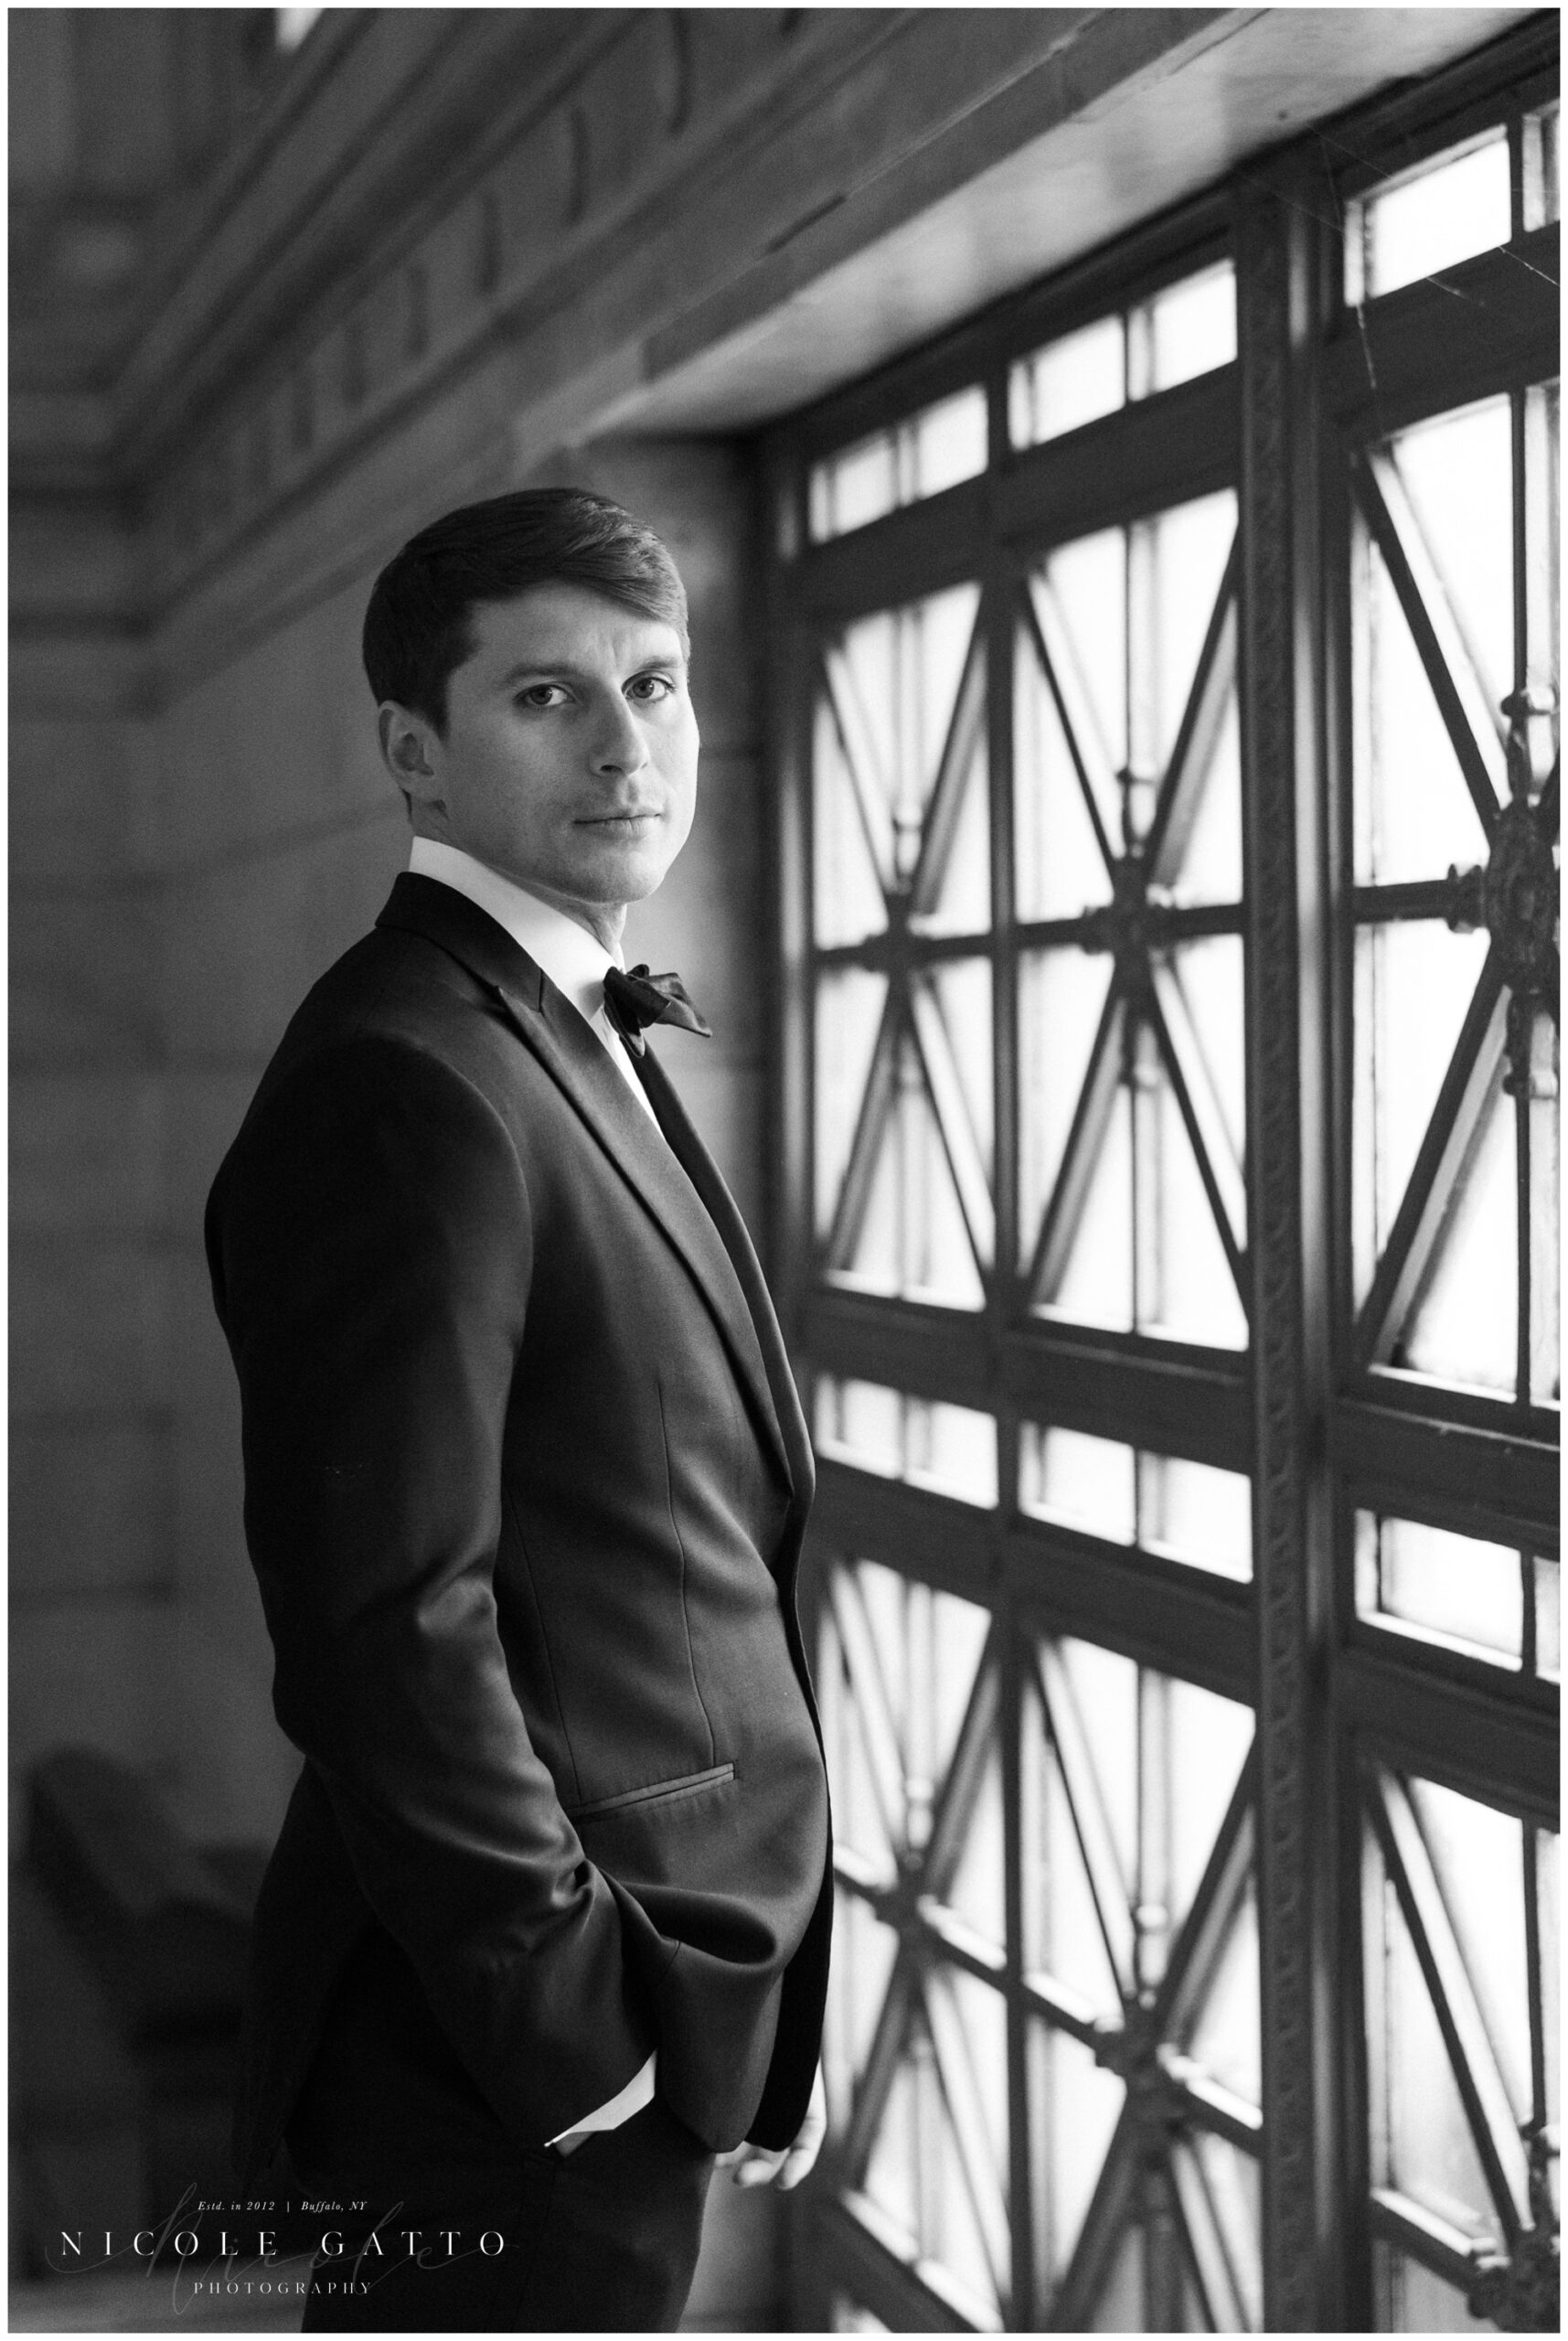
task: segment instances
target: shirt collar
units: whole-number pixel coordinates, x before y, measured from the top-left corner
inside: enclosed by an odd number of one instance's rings
[[[493,917],[533,959],[585,1019],[592,1022],[603,1005],[603,977],[609,967],[623,963],[577,922],[461,849],[417,835],[411,841],[409,870],[452,886]]]

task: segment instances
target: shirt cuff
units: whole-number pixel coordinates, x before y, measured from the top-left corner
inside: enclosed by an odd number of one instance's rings
[[[655,2094],[656,2051],[651,2052],[644,2066],[614,2097],[545,2143],[550,2146],[568,2137],[619,2127],[651,2101]]]

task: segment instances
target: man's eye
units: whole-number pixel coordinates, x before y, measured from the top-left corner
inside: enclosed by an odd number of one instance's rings
[[[539,683],[525,688],[518,695],[518,703],[528,708],[541,709],[560,704],[564,695],[563,687],[553,683]]]
[[[629,693],[648,702],[656,702],[671,695],[675,687],[669,678],[660,675],[653,674],[635,678],[628,686]]]

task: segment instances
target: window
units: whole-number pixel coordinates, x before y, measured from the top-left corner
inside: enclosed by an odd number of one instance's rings
[[[1371,2301],[1378,2324],[1401,2330],[1539,2320],[1556,2215],[1555,1835],[1505,1760],[1475,1761],[1485,1735],[1462,1718],[1461,1687],[1490,1678],[1496,1711],[1554,1719],[1559,1659],[1555,1495],[1527,1478],[1534,1457],[1556,1442],[1560,1396],[1557,864],[1559,764],[1558,404],[1555,354],[1528,340],[1520,286],[1541,262],[1556,276],[1556,111],[1526,102],[1357,194],[1348,208],[1347,286],[1360,307],[1336,351],[1339,428],[1328,460],[1341,668],[1340,1123],[1346,1133],[1339,1429],[1346,1448],[1340,1533],[1355,1646],[1371,1659],[1391,1705],[1356,1748]],[[1447,1735],[1425,1722],[1394,1749],[1414,1699],[1445,1683],[1456,1705]],[[1477,308],[1487,353],[1478,368],[1450,322],[1455,294]],[[1516,1440],[1501,1483],[1487,1488],[1487,1434]],[[1442,1441],[1457,1442],[1458,1471],[1437,1470]]]
[[[292,52],[302,46],[324,11],[320,7],[304,6],[277,7],[273,12],[275,45],[279,50]]]
[[[1554,2272],[1557,1566],[1557,123],[1543,35],[1529,31],[1477,64],[1355,122],[798,420],[772,443],[783,863],[783,1225],[791,1340],[811,1384],[821,1479],[808,1591],[838,1830],[838,1942],[827,2047],[831,2129],[807,2255],[832,2329],[1461,2329],[1543,2322]],[[1318,331],[1306,354],[1281,286],[1315,286]]]

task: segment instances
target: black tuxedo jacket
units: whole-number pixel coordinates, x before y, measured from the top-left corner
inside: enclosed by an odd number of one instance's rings
[[[214,1295],[241,1384],[247,1537],[275,1652],[274,1708],[305,1760],[259,1903],[235,2143],[241,2176],[261,2170],[287,2126],[344,1966],[376,1929],[401,1948],[441,2030],[511,2143],[539,2146],[619,2091],[656,2047],[661,2095],[709,2147],[789,2142],[805,2109],[818,2047],[832,1907],[825,1773],[793,1588],[814,1476],[805,1430],[776,1322],[740,1215],[651,1052],[640,1062],[663,1138],[582,1020],[496,921],[438,881],[403,875],[371,933],[322,978],[292,1022],[213,1187],[206,1227]]]

